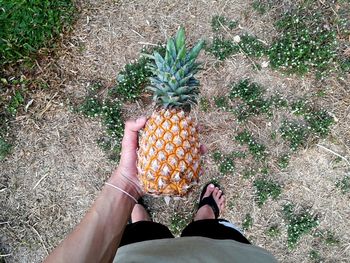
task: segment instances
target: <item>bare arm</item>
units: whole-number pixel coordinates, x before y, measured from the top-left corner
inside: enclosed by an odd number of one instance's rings
[[[119,245],[124,229],[135,203],[132,198],[106,184],[92,207],[79,224],[58,247],[56,247],[44,262],[110,262],[113,258]],[[130,121],[126,123],[125,132],[122,144],[122,154],[120,163],[118,168],[112,175],[108,182],[120,188],[129,193],[137,199],[141,196],[141,192],[136,175],[137,173],[136,164],[137,132],[144,126],[146,119],[141,118],[136,121]]]

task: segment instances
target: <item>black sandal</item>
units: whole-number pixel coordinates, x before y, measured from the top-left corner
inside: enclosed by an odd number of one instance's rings
[[[198,210],[205,205],[209,205],[212,209],[214,213],[216,220],[219,216],[220,212],[219,208],[212,195],[211,193],[210,196],[203,198],[204,195],[209,185],[212,184],[216,187],[220,188],[220,186],[218,184],[214,183],[209,183],[205,185],[201,193],[200,197],[200,201],[198,205]]]

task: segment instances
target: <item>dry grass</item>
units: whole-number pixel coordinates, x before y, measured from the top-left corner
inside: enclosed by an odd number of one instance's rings
[[[181,23],[185,26],[190,42],[195,42],[199,38],[211,39],[210,19],[216,13],[238,20],[242,29],[270,42],[274,33],[270,17],[261,17],[251,10],[249,1],[90,1],[83,4],[81,16],[76,25],[74,32],[64,43],[58,60],[38,74],[50,83],[50,90],[40,92],[32,96],[35,102],[28,112],[18,117],[14,123],[17,134],[17,139],[13,155],[1,164],[0,178],[1,242],[2,254],[11,254],[5,257],[6,262],[39,262],[69,232],[85,213],[115,165],[110,162],[95,142],[102,131],[99,123],[83,118],[69,111],[69,104],[81,100],[90,82],[98,79],[112,87],[117,74],[124,64],[137,57],[143,45],[153,45],[163,41],[174,33]],[[253,178],[243,179],[242,170],[253,163],[250,158],[236,161],[237,173],[231,176],[218,176],[218,169],[210,157],[205,157],[206,174],[202,178],[203,183],[217,176],[224,188],[229,205],[223,216],[240,226],[247,212],[253,216],[253,227],[245,233],[256,244],[268,249],[282,262],[308,262],[308,252],[316,245],[327,262],[349,262],[350,254],[349,197],[340,193],[334,183],[350,170],[345,162],[335,163],[335,156],[322,148],[312,145],[294,155],[287,170],[281,172],[272,161],[286,149],[279,137],[276,143],[271,141],[270,134],[287,113],[282,111],[275,112],[271,120],[258,116],[242,126],[237,123],[233,115],[212,108],[209,113],[194,112],[203,128],[201,135],[202,142],[207,145],[210,151],[219,150],[228,153],[240,147],[232,138],[244,127],[253,132],[260,142],[266,144],[272,156],[269,160],[273,177],[283,185],[282,196],[276,201],[269,201],[260,209],[254,201]],[[326,97],[317,98],[317,103],[334,114],[337,119],[330,136],[318,143],[350,160],[350,94],[345,80],[331,78],[321,83],[310,76],[303,78],[285,76],[268,68],[256,71],[249,60],[242,55],[237,55],[221,63],[203,53],[200,58],[204,63],[205,70],[200,73],[202,96],[209,98],[226,93],[230,83],[247,77],[268,88],[267,93],[278,92],[290,100],[304,97],[311,98],[321,87],[326,89]],[[307,206],[320,215],[320,229],[329,229],[342,239],[340,245],[333,247],[315,244],[312,236],[305,236],[294,250],[289,251],[286,244],[287,236],[281,216],[282,205],[291,200],[298,207]],[[148,199],[155,220],[169,225],[174,211],[185,217],[194,213],[199,191],[197,187],[186,200],[173,201],[168,207],[161,199]],[[151,111],[151,105],[141,102],[124,105],[125,118],[133,118]],[[274,224],[279,224],[283,232],[275,239],[266,236],[265,229]]]

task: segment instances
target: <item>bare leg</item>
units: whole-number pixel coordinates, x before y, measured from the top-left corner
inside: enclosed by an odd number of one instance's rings
[[[152,221],[149,214],[148,213],[142,205],[138,204],[136,204],[133,209],[131,215],[131,221],[134,223],[140,221]]]

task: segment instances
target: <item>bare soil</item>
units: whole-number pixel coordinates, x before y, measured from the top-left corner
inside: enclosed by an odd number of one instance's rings
[[[16,138],[13,154],[0,165],[0,203],[1,253],[5,262],[40,262],[72,229],[84,215],[112,171],[116,166],[98,146],[96,141],[104,130],[98,121],[85,118],[71,110],[71,106],[80,101],[86,94],[88,86],[98,79],[108,86],[114,85],[116,76],[125,64],[137,58],[142,47],[164,43],[167,38],[173,35],[181,24],[185,26],[190,44],[201,38],[209,40],[213,37],[210,26],[211,16],[218,14],[237,20],[242,31],[254,34],[268,43],[275,34],[271,18],[259,15],[251,9],[251,1],[236,0],[232,1],[90,1],[83,2],[82,10],[73,32],[65,41],[54,65],[48,68],[51,73],[42,77],[51,78],[50,89],[39,91],[33,95],[34,102],[27,112],[20,113],[13,124]],[[269,250],[282,262],[310,262],[308,255],[311,250],[316,248],[324,258],[324,262],[350,262],[350,216],[349,195],[344,195],[334,184],[350,171],[349,162],[339,161],[334,153],[326,150],[322,146],[350,160],[350,96],[347,75],[344,80],[333,77],[319,83],[312,75],[305,77],[287,76],[266,67],[257,72],[248,58],[242,55],[236,55],[222,63],[203,52],[200,57],[205,69],[197,76],[201,82],[202,97],[210,98],[227,93],[230,84],[246,77],[261,84],[271,93],[278,92],[288,99],[308,98],[334,115],[337,121],[333,126],[330,136],[309,146],[293,155],[289,167],[282,172],[272,161],[287,149],[281,138],[273,142],[270,135],[288,113],[276,111],[271,120],[263,116],[253,118],[245,124],[237,124],[233,114],[212,108],[207,113],[196,109],[193,114],[202,126],[201,139],[211,152],[217,150],[228,153],[242,148],[232,138],[245,127],[255,134],[259,141],[267,146],[271,156],[271,176],[283,186],[283,193],[277,201],[270,200],[260,208],[254,200],[253,178],[243,179],[242,170],[254,162],[249,158],[236,161],[237,173],[229,176],[220,176],[217,167],[209,155],[204,157],[206,172],[202,179],[202,184],[216,177],[224,188],[228,205],[223,217],[241,226],[246,214],[251,213],[254,226],[245,232],[252,242]],[[307,207],[319,215],[320,229],[333,231],[340,240],[339,245],[331,246],[316,242],[312,235],[305,235],[294,250],[287,249],[287,231],[281,215],[282,205],[292,201],[298,208]],[[155,221],[170,225],[174,212],[189,221],[194,211],[200,189],[196,187],[186,200],[172,201],[168,207],[162,199],[147,198]],[[123,111],[125,118],[132,118],[151,112],[151,105],[141,102],[125,105]],[[280,226],[281,234],[274,239],[265,234],[268,227],[276,224]],[[322,88],[327,94],[323,97],[315,97],[315,93]]]

